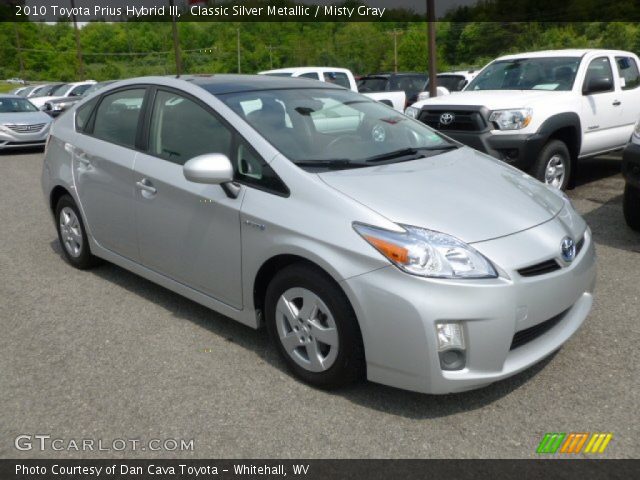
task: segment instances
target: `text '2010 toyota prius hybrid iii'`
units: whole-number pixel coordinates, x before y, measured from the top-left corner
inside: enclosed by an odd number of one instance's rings
[[[112,84],[73,107],[54,124],[47,146],[41,183],[67,260],[77,268],[89,268],[101,257],[256,329],[264,323],[286,363],[298,377],[316,386],[340,386],[365,375],[372,381],[426,393],[458,392],[479,387],[520,372],[560,348],[578,329],[591,309],[596,269],[591,232],[565,195],[486,155],[459,144],[380,103],[328,83],[264,76],[215,75],[198,77],[133,79]]]

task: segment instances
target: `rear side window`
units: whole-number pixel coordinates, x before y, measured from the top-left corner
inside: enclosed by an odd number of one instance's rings
[[[75,122],[76,130],[80,132],[85,132],[89,122],[92,111],[100,98],[97,97],[86,103],[77,109],[75,118]]]
[[[628,90],[637,88],[640,84],[640,73],[635,59],[631,57],[616,57],[616,62],[621,83],[622,90]]]
[[[346,88],[350,88],[349,78],[346,73],[342,72],[324,72],[324,78],[325,82],[333,83],[341,86]]]
[[[138,124],[142,108],[143,101],[145,94],[145,88],[135,88],[137,89],[123,90],[104,96],[98,107],[96,112],[93,130],[93,135],[100,139],[131,148],[135,146]]]
[[[155,99],[151,122],[149,140],[149,152],[153,155],[181,165],[190,159],[203,154],[212,153],[219,153],[231,158],[232,138],[232,132],[214,116],[204,108],[195,102],[178,94],[165,91],[158,91]]]
[[[317,80],[319,80],[318,74],[315,72],[309,72],[299,75],[300,78],[307,78]]]

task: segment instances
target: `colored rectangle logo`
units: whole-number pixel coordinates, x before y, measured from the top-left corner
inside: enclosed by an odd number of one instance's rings
[[[613,433],[603,433],[575,432],[571,433],[551,432],[545,434],[537,448],[536,453],[541,454],[576,454],[580,453],[593,454],[599,454],[604,453],[610,442],[613,437]]]

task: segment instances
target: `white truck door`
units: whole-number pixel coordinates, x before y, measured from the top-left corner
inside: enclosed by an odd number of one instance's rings
[[[628,135],[623,140],[622,129],[622,122],[620,92],[616,87],[611,60],[608,56],[604,55],[592,59],[588,65],[582,86],[583,92],[588,91],[588,87],[597,83],[604,82],[608,79],[610,83],[610,88],[588,93],[582,95],[582,113],[581,118],[583,134],[583,140],[580,155],[585,156],[612,149],[616,146],[624,144],[628,139]]]
[[[640,73],[637,59],[633,56],[629,55],[620,55],[615,57],[616,71],[620,87],[620,96],[619,100],[621,103],[620,107],[621,111],[623,132],[625,136],[625,142],[631,136],[635,123],[640,117]]]

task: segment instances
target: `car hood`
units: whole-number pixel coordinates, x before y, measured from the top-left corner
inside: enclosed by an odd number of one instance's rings
[[[441,106],[485,106],[491,110],[513,108],[519,108],[528,107],[541,102],[546,102],[553,101],[553,98],[568,93],[563,91],[527,90],[488,90],[484,91],[463,91],[448,95],[431,98],[418,102],[415,106],[419,107],[424,106],[436,105]]]
[[[7,124],[27,124],[27,125],[43,123],[47,123],[51,122],[51,117],[42,112],[22,112],[4,113],[0,113],[0,124],[6,125]]]
[[[427,158],[368,168],[361,168],[320,173],[320,178],[330,186],[396,223],[418,226],[452,235],[468,243],[483,241],[508,235],[534,227],[551,219],[559,213],[564,204],[563,199],[533,178],[488,156],[466,147]]]
[[[64,98],[66,97],[54,96],[48,96],[44,97],[39,97],[29,98],[29,99],[32,103],[38,107],[42,107],[46,102],[56,99]]]
[[[50,100],[46,101],[45,103],[57,104],[60,103],[67,103],[72,104],[77,102],[83,99],[83,97],[50,97]]]

